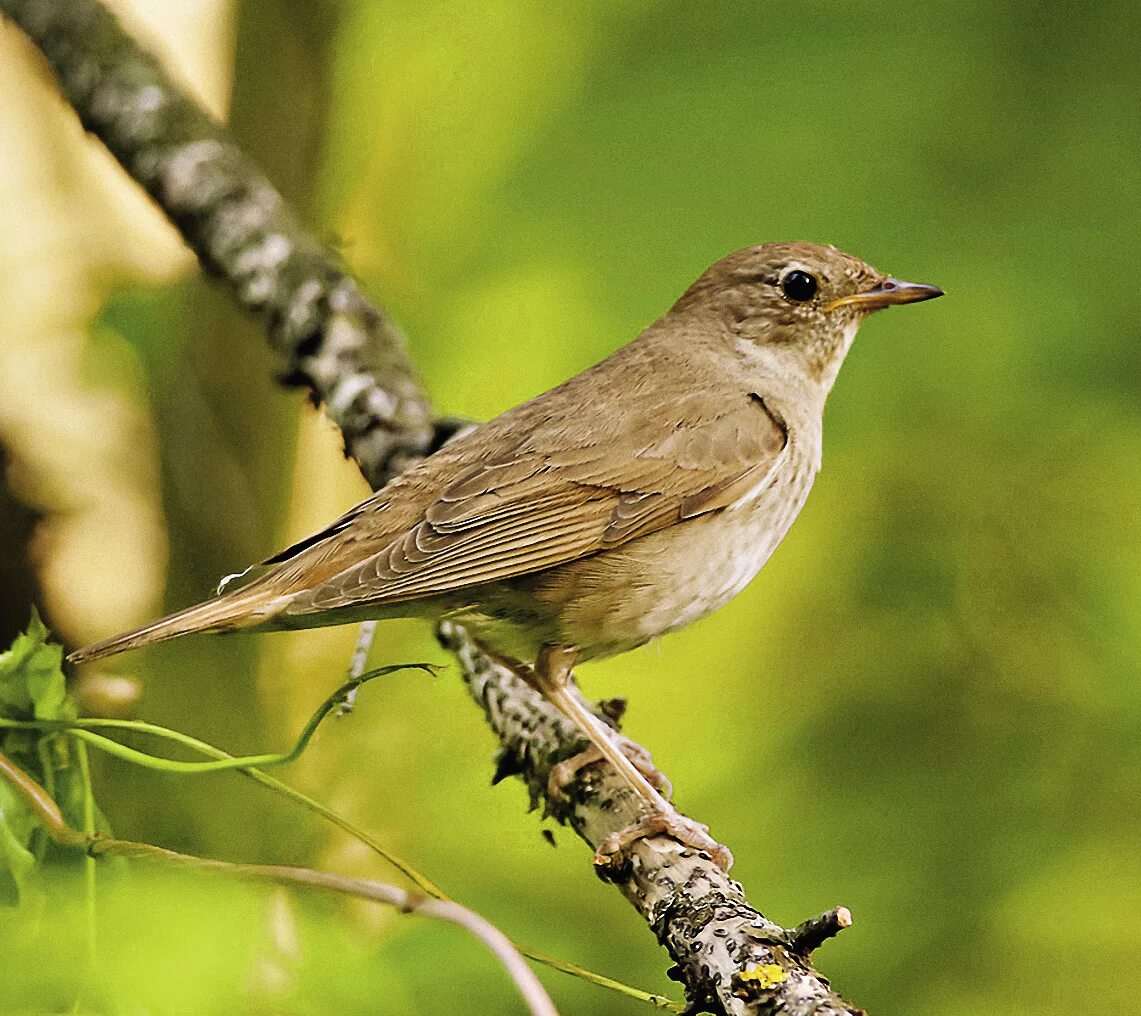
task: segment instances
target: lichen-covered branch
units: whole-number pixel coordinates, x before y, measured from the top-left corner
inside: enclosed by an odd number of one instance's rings
[[[430,451],[451,432],[446,425],[439,435],[400,330],[384,311],[368,300],[334,251],[309,236],[275,187],[225,132],[170,80],[158,64],[125,33],[111,13],[95,0],[0,0],[0,11],[23,29],[52,64],[64,93],[87,130],[97,136],[174,223],[207,270],[225,281],[241,304],[264,318],[272,345],[283,356],[282,380],[311,389],[343,432],[347,452],[357,462],[372,486],[380,487],[412,460]]]
[[[376,488],[417,458],[433,450],[457,428],[456,422],[432,418],[398,327],[362,291],[335,254],[306,235],[278,192],[223,131],[187,99],[96,0],[0,0],[0,9],[32,38],[48,59],[85,127],[102,141],[171,218],[209,271],[224,280],[241,303],[265,318],[272,344],[284,355],[284,381],[309,387],[344,431],[346,449]],[[709,857],[661,836],[635,843],[626,866],[608,876],[641,913],[677,965],[676,976],[685,984],[692,1010],[746,1016],[849,1016],[857,1012],[836,995],[808,961],[810,950],[851,921],[841,907],[788,932],[765,918]],[[582,748],[579,733],[514,675],[483,657],[459,627],[444,625],[440,636],[459,658],[469,688],[502,744],[498,776],[520,774],[537,802],[595,846],[636,819],[637,802],[618,777],[601,765],[588,768],[566,798],[547,796],[550,768]]]

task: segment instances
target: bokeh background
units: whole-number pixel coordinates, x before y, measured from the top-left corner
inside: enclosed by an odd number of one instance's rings
[[[735,849],[738,877],[773,918],[789,924],[841,902],[857,924],[817,956],[825,973],[876,1016],[1095,1013],[1132,1009],[1141,944],[1135,913],[1141,896],[1141,360],[1136,265],[1141,196],[1140,6],[969,2],[712,4],[519,0],[140,1],[115,5],[263,164],[317,233],[335,243],[405,328],[439,409],[483,419],[560,381],[639,333],[717,256],[763,239],[830,241],[897,275],[944,286],[945,300],[879,315],[864,328],[827,407],[825,466],[803,515],[758,582],[714,617],[637,654],[582,669],[588,693],[629,696],[628,727],[675,780],[678,801]],[[0,24],[0,488],[0,644],[24,624],[33,598],[63,641],[75,646],[206,595],[219,578],[307,533],[367,493],[328,421],[278,386],[263,337],[199,271],[172,231],[69,115],[24,39]],[[84,974],[80,906],[60,900],[0,963],[0,1010],[65,1009],[81,975],[107,1011],[138,1013],[508,1013],[520,1008],[500,969],[456,932],[409,919],[181,880],[110,885],[100,964]],[[353,718],[328,727],[285,778],[351,816],[513,937],[567,960],[675,997],[663,952],[563,830],[551,849],[518,784],[488,787],[494,743],[455,676],[399,675],[366,691]],[[81,685],[90,702],[110,708],[128,676],[143,693],[135,712],[241,752],[283,746],[345,671],[355,632],[187,640],[108,663]],[[101,763],[97,796],[119,834],[232,859],[309,863],[382,878],[396,877],[352,843],[237,777],[178,779]],[[646,1007],[559,974],[542,973],[563,1013],[636,1014]],[[425,626],[384,626],[372,661],[445,660]]]

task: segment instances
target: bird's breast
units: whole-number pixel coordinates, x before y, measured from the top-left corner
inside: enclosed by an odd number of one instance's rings
[[[779,545],[804,504],[815,473],[815,452],[804,448],[807,454],[792,454],[771,477],[765,488],[742,504],[685,521],[600,554],[506,584],[496,605],[484,604],[498,619],[495,632],[484,633],[491,645],[501,640],[520,656],[546,642],[576,646],[584,659],[623,652],[686,626],[721,607],[745,588]]]

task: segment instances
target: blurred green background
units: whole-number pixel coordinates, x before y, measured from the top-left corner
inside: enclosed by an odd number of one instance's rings
[[[1097,1013],[1132,1009],[1141,938],[1133,913],[1141,896],[1141,352],[1135,256],[1141,197],[1139,5],[766,3],[255,0],[184,5],[165,22],[157,2],[124,9],[203,95],[216,94],[239,138],[401,323],[439,409],[484,419],[553,385],[637,335],[714,259],[747,243],[794,238],[833,243],[896,275],[945,287],[945,300],[878,316],[863,329],[828,405],[824,468],[801,519],[754,586],[712,618],[639,653],[582,669],[588,694],[629,696],[628,728],[675,781],[677,801],[736,851],[735,874],[770,917],[787,925],[842,902],[857,924],[817,956],[837,987],[876,1016]],[[5,644],[35,595],[60,636],[75,645],[207,595],[217,580],[324,522],[366,493],[327,422],[272,382],[275,365],[258,330],[174,251],[173,241],[67,116],[17,33],[3,30],[0,292],[13,324],[0,339],[0,442],[10,463],[0,504]],[[494,742],[452,671],[437,679],[402,674],[366,691],[354,716],[325,730],[287,779],[351,816],[507,933],[548,953],[676,998],[664,955],[622,899],[592,876],[585,849],[561,829],[551,850],[516,783],[488,788]],[[105,892],[108,949],[92,976],[106,1011],[129,1013],[509,1013],[521,1008],[500,969],[457,932],[407,918],[299,904],[179,878],[153,884],[141,874]],[[186,640],[112,662],[145,688],[138,713],[240,752],[284,745],[345,671],[355,632]],[[118,834],[233,859],[307,863],[395,879],[349,842],[236,777],[176,779],[101,763],[97,794]],[[82,916],[66,885],[33,930],[0,915],[0,1007],[24,1013],[66,1008],[82,971]],[[541,972],[563,1013],[632,1014],[652,1010],[562,975]],[[445,660],[425,626],[382,627],[372,661]],[[91,701],[113,685],[88,677]]]

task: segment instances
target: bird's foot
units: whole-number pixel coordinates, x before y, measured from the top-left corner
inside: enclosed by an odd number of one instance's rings
[[[622,868],[626,861],[625,854],[629,847],[639,840],[658,835],[666,835],[689,847],[708,853],[715,863],[727,874],[735,861],[729,848],[716,841],[709,833],[708,827],[686,816],[672,808],[667,812],[658,812],[647,815],[635,823],[606,837],[597,848],[593,860],[602,873]]]
[[[658,792],[668,801],[672,796],[672,785],[666,776],[654,766],[651,755],[645,747],[617,733],[612,733],[611,739],[619,750]],[[553,766],[548,779],[548,795],[553,798],[562,796],[565,788],[577,778],[582,769],[605,760],[600,750],[592,744],[583,751]]]

